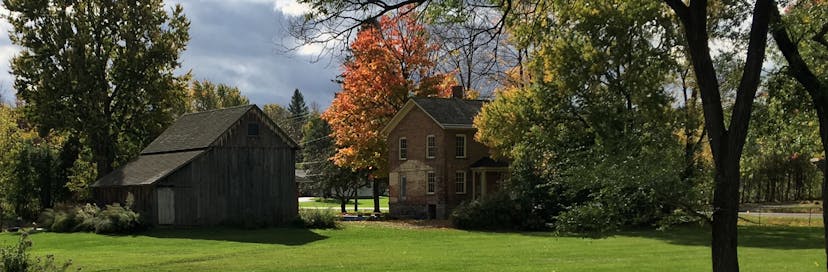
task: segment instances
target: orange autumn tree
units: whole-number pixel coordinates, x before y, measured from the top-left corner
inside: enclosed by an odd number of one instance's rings
[[[380,131],[406,102],[409,97],[443,96],[447,97],[454,82],[453,75],[436,73],[433,54],[439,48],[436,44],[429,42],[428,34],[423,25],[416,22],[416,13],[408,10],[402,10],[392,16],[383,16],[377,23],[367,25],[360,30],[350,47],[350,57],[345,62],[342,77],[342,90],[337,94],[328,110],[321,117],[330,123],[338,150],[333,159],[337,165],[355,170],[367,171],[373,177],[383,177],[387,175],[387,147]],[[375,191],[375,210],[378,211],[377,189]]]

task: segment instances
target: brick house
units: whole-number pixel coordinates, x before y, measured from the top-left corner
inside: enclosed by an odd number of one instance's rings
[[[508,176],[508,164],[489,158],[489,149],[473,139],[476,129],[471,124],[485,101],[462,99],[462,89],[456,89],[452,98],[411,98],[382,131],[387,140],[389,154],[389,208],[391,216],[414,218],[447,218],[453,209],[463,201],[475,199],[497,190],[501,181]]]

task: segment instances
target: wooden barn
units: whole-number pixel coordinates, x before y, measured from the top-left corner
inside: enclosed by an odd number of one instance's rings
[[[223,224],[241,224],[274,225],[292,220],[296,217],[298,208],[294,169],[294,160],[298,145],[255,105],[243,106],[183,115],[142,151],[139,157],[98,180],[92,185],[95,201],[100,204],[125,203],[128,197],[134,198],[133,209],[140,213],[145,220],[154,225],[197,226]]]

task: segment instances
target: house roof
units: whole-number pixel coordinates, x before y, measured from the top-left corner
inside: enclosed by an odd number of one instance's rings
[[[472,164],[471,163],[470,168],[499,168],[508,167],[509,164],[506,162],[495,160],[487,156],[478,160]]]
[[[466,125],[471,126],[475,117],[479,112],[483,105],[483,100],[471,100],[451,98],[411,98],[415,103],[433,118],[437,122],[443,126],[460,125]]]
[[[397,126],[402,119],[414,108],[419,108],[424,112],[436,123],[443,129],[453,128],[458,129],[472,129],[475,116],[479,113],[485,101],[481,100],[471,100],[452,98],[437,98],[430,97],[426,98],[411,98],[386,126],[381,132],[386,135]]]
[[[127,186],[130,185],[144,185],[151,184],[159,180],[164,178],[185,165],[205,152],[207,150],[198,150],[194,151],[189,151],[143,155],[134,160],[116,169],[91,185],[93,187]]]

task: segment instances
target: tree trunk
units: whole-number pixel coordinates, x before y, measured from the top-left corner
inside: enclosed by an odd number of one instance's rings
[[[713,202],[712,239],[712,257],[713,271],[739,271],[737,251],[737,241],[738,233],[737,224],[738,216],[739,168],[739,163],[738,159],[734,160],[731,156],[726,156],[724,163],[724,168],[717,172],[715,178],[715,186]]]
[[[372,191],[373,197],[373,202],[374,208],[373,212],[376,213],[381,213],[380,206],[380,196],[379,183],[377,179],[370,176],[369,177],[369,178],[372,184],[373,192]]]
[[[97,170],[97,178],[99,179],[112,171],[113,169],[112,165],[115,159],[116,154],[114,141],[108,132],[98,132],[92,134],[90,137],[93,143],[91,147],[93,155],[93,159],[96,164]]]
[[[341,213],[345,214],[346,213],[347,213],[346,205],[347,203],[347,198],[342,198],[340,199],[341,209]]]
[[[828,139],[828,120],[824,114],[825,110],[823,106],[822,114],[819,114],[820,134],[823,148],[825,156],[824,156],[821,167],[823,174],[823,182],[821,187],[822,197],[822,211],[823,219],[828,218],[828,202],[828,163]],[[825,249],[826,263],[828,263],[828,221],[823,220],[823,234]]]
[[[721,101],[721,95],[718,79],[709,46],[707,0],[692,0],[687,4],[681,0],[663,0],[675,13],[681,22],[687,44],[687,48],[697,81],[701,97],[705,122],[715,165],[715,181],[713,205],[712,240],[711,245],[713,272],[739,272],[737,248],[737,228],[739,189],[739,164],[748,129],[754,98],[760,81],[761,69],[764,60],[769,20],[769,11],[776,7],[772,5],[772,0],[761,0],[756,2],[753,12],[746,58],[730,120],[729,126],[725,126],[725,117]]]

